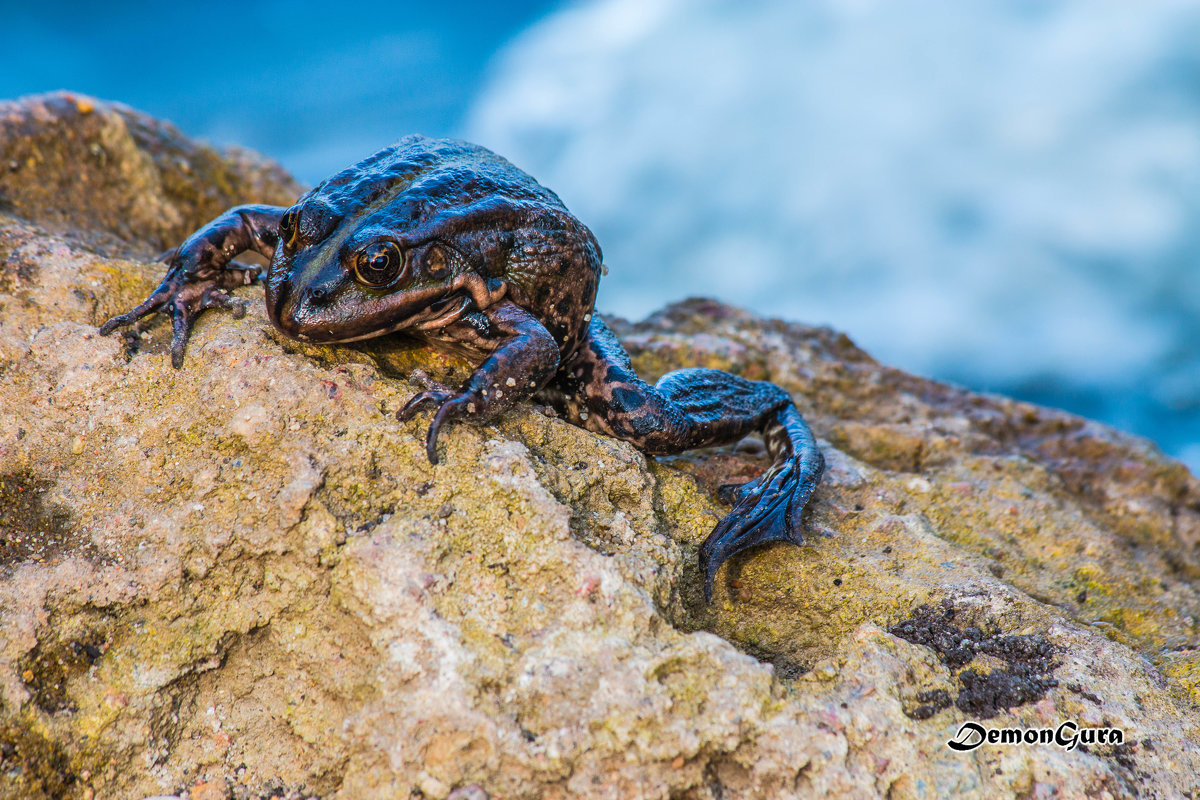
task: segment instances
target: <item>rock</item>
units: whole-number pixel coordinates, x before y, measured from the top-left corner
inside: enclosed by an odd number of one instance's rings
[[[90,240],[107,233],[143,253],[173,247],[194,230],[196,221],[207,221],[232,205],[248,202],[289,203],[299,194],[299,185],[277,165],[246,151],[231,149],[221,151],[186,139],[172,126],[121,105],[63,92],[14,102],[0,102],[0,212],[22,217],[65,234],[82,233]]]
[[[189,794],[189,800],[226,800],[229,796],[228,788],[223,781],[207,781],[205,782],[200,782],[191,787]]]
[[[0,666],[0,798],[185,796],[198,785],[235,797],[784,798],[838,793],[847,797],[1186,796],[1200,791],[1200,482],[1145,441],[1070,415],[921,379],[878,364],[835,331],[765,319],[707,300],[686,301],[637,324],[614,322],[646,377],[683,365],[716,365],[789,388],[820,438],[830,466],[808,517],[811,547],[772,546],[734,559],[720,574],[713,604],[703,603],[696,550],[723,511],[715,487],[764,469],[760,444],[650,460],[629,445],[575,428],[528,406],[488,426],[447,428],[441,466],[423,459],[424,420],[400,426],[392,414],[425,381],[461,378],[465,365],[398,340],[356,348],[299,346],[270,330],[257,286],[239,290],[251,312],[241,319],[213,311],[199,321],[183,370],[169,367],[169,328],[159,319],[142,336],[98,338],[96,324],[140,299],[162,275],[147,259],[230,202],[283,201],[296,189],[275,167],[247,153],[226,158],[131,110],[60,94],[1,107],[0,152],[20,164],[0,181]],[[946,745],[972,719],[987,729],[1120,728],[1121,743],[988,745],[960,753]],[[64,191],[80,169],[97,191]],[[114,156],[82,165],[95,146]]]

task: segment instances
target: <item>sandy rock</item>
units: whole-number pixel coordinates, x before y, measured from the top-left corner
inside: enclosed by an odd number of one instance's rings
[[[249,202],[286,203],[296,198],[299,186],[279,166],[245,150],[219,150],[184,138],[173,126],[118,104],[103,102],[85,96],[61,92],[12,102],[0,102],[0,212],[21,216],[64,233],[86,231],[89,239],[106,233],[141,252],[147,248],[156,252],[176,245],[193,230],[196,222],[211,219],[232,205]]]
[[[227,160],[150,119],[91,99],[58,95],[0,107],[0,153],[19,167],[0,179],[0,714],[0,797],[141,797],[520,798],[1026,797],[1183,797],[1200,793],[1200,482],[1146,442],[1062,413],[930,382],[877,364],[840,333],[756,317],[711,301],[687,301],[637,324],[614,323],[648,378],[682,365],[720,366],[788,387],[819,436],[830,466],[808,518],[811,547],[772,546],[733,560],[719,576],[713,604],[704,604],[695,552],[723,510],[715,488],[764,469],[756,443],[659,460],[526,407],[489,426],[447,428],[439,467],[423,459],[424,420],[398,425],[393,414],[426,378],[454,381],[465,365],[394,339],[358,349],[300,346],[271,331],[256,286],[238,290],[250,308],[243,320],[213,311],[199,321],[182,370],[169,367],[167,325],[156,320],[142,336],[98,338],[95,327],[157,284],[162,268],[144,259],[231,202],[282,199],[295,188],[273,166],[244,153]],[[1124,742],[1075,746],[990,744],[958,753],[945,744],[970,719],[992,728],[1119,727]],[[85,167],[94,195],[56,193],[95,145],[115,155]]]

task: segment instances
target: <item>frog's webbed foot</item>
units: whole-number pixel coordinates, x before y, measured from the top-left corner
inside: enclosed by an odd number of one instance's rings
[[[782,540],[798,545],[803,545],[802,512],[820,480],[824,464],[822,455],[814,447],[801,452],[798,456],[789,456],[775,462],[762,476],[729,492],[734,507],[717,525],[700,548],[699,559],[704,581],[705,600],[711,600],[715,576],[723,563],[734,554],[758,545]]]

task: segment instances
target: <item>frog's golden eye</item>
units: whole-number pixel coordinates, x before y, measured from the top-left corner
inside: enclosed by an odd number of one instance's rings
[[[297,210],[293,208],[286,212],[280,221],[279,226],[280,237],[282,242],[289,247],[294,245],[297,229],[297,224],[299,215]]]
[[[355,259],[354,268],[357,281],[369,287],[383,287],[393,282],[404,267],[404,258],[396,244],[390,241],[381,241],[369,245],[358,252]]]

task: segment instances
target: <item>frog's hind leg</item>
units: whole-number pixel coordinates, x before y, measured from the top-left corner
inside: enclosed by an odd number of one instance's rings
[[[823,473],[824,461],[811,432],[788,395],[781,387],[714,369],[683,369],[666,374],[653,387],[638,378],[618,340],[599,319],[593,319],[585,342],[560,373],[558,385],[544,396],[575,424],[629,441],[647,453],[658,455],[732,442],[759,430],[774,462],[765,474],[735,491],[732,511],[720,521],[699,550],[706,599],[711,599],[713,579],[723,562],[736,553],[761,543],[783,540],[802,545],[801,514]]]

